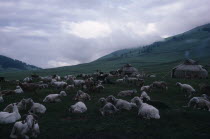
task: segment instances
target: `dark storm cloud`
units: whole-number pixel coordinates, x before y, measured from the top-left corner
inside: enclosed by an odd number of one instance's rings
[[[167,0],[103,0],[38,0],[0,0],[0,54],[8,56],[32,64],[45,68],[46,68],[77,64],[91,61],[111,52],[119,49],[135,47],[151,43],[155,41],[160,40],[164,37],[174,35],[188,30],[194,27],[210,22],[210,17],[206,15],[210,12],[210,0],[179,0],[175,1]]]

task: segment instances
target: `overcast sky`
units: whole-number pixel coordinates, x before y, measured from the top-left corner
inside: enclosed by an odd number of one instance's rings
[[[0,55],[4,55],[16,59],[44,68],[48,68],[71,65],[92,61],[102,56],[119,49],[135,47],[151,43],[155,41],[160,40],[165,37],[175,35],[186,31],[200,25],[210,23],[210,0],[0,0]]]

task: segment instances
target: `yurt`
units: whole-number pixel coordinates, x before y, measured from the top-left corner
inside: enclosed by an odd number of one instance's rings
[[[206,69],[203,68],[203,66],[198,64],[199,63],[191,59],[188,59],[186,60],[181,64],[172,69],[172,73],[171,74],[172,78],[185,78],[189,79],[196,78],[206,78],[208,77],[208,73]]]
[[[119,70],[121,75],[126,75],[130,76],[134,74],[137,74],[138,72],[138,70],[134,67],[129,64],[124,65],[120,70]]]

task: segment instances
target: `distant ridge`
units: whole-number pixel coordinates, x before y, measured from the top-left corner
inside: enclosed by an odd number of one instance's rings
[[[31,65],[30,65],[18,60],[15,60],[11,58],[1,55],[0,56],[0,70],[1,72],[8,71],[24,70],[36,70],[41,69],[41,68]]]

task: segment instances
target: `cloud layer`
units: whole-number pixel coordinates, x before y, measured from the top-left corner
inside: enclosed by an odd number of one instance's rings
[[[47,68],[71,65],[92,61],[115,50],[139,46],[151,43],[155,41],[160,40],[164,37],[170,36],[184,32],[194,27],[210,22],[210,16],[207,15],[210,13],[210,0],[178,0],[174,1],[168,0],[103,0],[38,0],[31,0],[0,0],[0,55],[5,55],[43,68]]]

